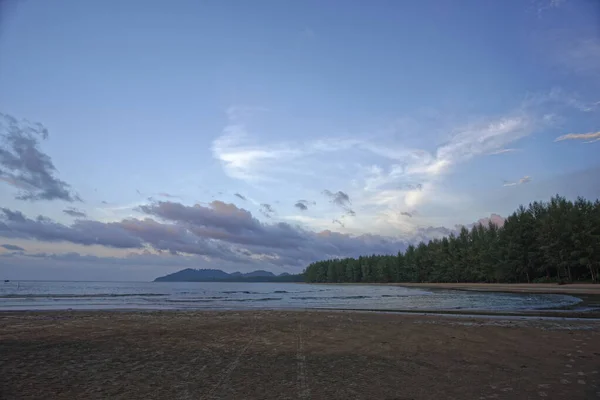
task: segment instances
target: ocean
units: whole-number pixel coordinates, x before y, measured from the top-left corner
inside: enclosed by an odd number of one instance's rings
[[[48,281],[13,281],[0,283],[0,310],[127,309],[184,310],[207,309],[229,310],[242,309],[352,309],[387,310],[435,310],[512,311],[550,309],[577,304],[581,300],[570,295],[548,294],[518,294],[458,291],[454,290],[429,290],[396,286],[362,285],[319,285],[288,283],[235,283],[213,282],[70,282]]]

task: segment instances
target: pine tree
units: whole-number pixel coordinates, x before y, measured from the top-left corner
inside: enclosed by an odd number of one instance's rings
[[[305,271],[305,279],[309,282],[532,282],[538,280],[566,280],[570,281],[585,280],[600,282],[600,201],[591,202],[579,197],[574,203],[559,196],[553,196],[549,202],[533,202],[526,208],[522,206],[507,218],[501,228],[491,223],[486,226],[478,224],[469,229],[462,227],[457,235],[451,234],[445,238],[409,246],[404,253],[399,252],[395,255],[376,255],[321,261],[310,264]]]

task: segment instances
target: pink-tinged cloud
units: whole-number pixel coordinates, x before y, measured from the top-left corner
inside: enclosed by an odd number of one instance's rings
[[[600,141],[600,131],[596,132],[594,132],[579,134],[571,133],[564,135],[560,136],[554,140],[556,142],[568,140],[585,140],[585,143],[592,143],[598,141]]]

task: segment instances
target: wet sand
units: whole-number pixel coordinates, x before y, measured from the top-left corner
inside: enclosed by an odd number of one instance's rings
[[[509,320],[498,318],[404,315],[386,313],[305,311],[153,312],[64,312],[0,313],[0,399],[11,399],[373,399],[600,399],[600,322],[591,320]]]
[[[505,284],[483,283],[401,283],[393,285],[411,287],[449,289],[494,292],[525,293],[565,294],[573,294],[596,295],[600,296],[600,284],[567,284],[563,285],[538,283],[540,284]]]

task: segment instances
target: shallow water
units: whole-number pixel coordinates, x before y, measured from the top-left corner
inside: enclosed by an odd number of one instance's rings
[[[430,290],[392,286],[360,285],[318,285],[287,283],[156,282],[58,282],[22,281],[16,282],[0,283],[0,310],[121,309],[262,309],[317,308],[393,310],[486,310],[519,311],[557,308],[577,304],[581,300],[570,295],[548,294],[516,294],[443,290]]]

